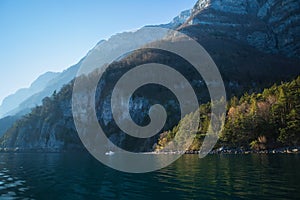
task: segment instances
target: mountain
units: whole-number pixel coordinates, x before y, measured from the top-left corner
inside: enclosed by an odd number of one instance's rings
[[[20,89],[20,90],[4,99],[2,105],[0,106],[1,112],[1,117],[17,115],[23,115],[30,112],[31,108],[41,104],[42,100],[44,97],[52,95],[54,91],[59,91],[63,85],[71,81],[75,76],[79,67],[80,63],[79,63],[67,69],[60,73],[48,72],[44,74],[37,78],[37,80],[33,82],[29,88]]]
[[[42,99],[48,96],[51,96],[54,92],[55,91],[59,91],[62,87],[65,84],[69,83],[76,75],[77,71],[79,68],[81,61],[80,62],[75,65],[74,65],[60,73],[56,73],[56,76],[52,79],[48,81],[45,85],[43,89],[37,92],[33,93],[25,99],[24,98],[20,104],[16,107],[6,112],[4,116],[24,115],[25,114],[31,111],[32,108],[38,105],[41,105],[42,101]],[[15,96],[11,96],[11,99],[15,99],[17,97]],[[30,88],[27,90],[31,90],[31,86]],[[7,102],[8,105],[11,102]]]
[[[29,88],[19,90],[19,91],[12,95],[6,98],[0,108],[1,108],[3,112],[1,116],[0,123],[0,136],[4,134],[14,123],[24,115],[30,113],[33,108],[38,105],[42,105],[42,99],[48,96],[51,96],[55,91],[59,91],[63,85],[71,81],[75,76],[77,72],[80,62],[76,65],[75,65],[64,71],[59,73],[48,72],[40,76],[37,80],[33,82]]]
[[[236,40],[240,43],[244,43],[253,47],[263,52],[277,54],[281,54],[290,57],[300,57],[300,2],[295,0],[241,0],[237,1],[231,0],[199,0],[194,7],[192,11],[191,17],[185,24],[180,27],[180,30],[193,35],[201,41],[202,36],[216,38],[220,39],[224,38],[232,40]]]
[[[39,92],[43,90],[51,80],[58,76],[58,73],[48,72],[40,76],[33,82],[29,88],[26,88],[18,90],[16,93],[8,96],[4,99],[1,106],[0,107],[0,116],[2,116],[9,112],[10,111],[17,108],[18,105],[26,99],[33,95],[34,94]]]
[[[282,81],[288,81],[300,74],[298,51],[299,42],[296,37],[299,33],[299,24],[293,25],[293,28],[288,27],[284,29],[293,32],[289,51],[284,50],[281,44],[281,38],[285,33],[275,34],[279,45],[272,47],[264,44],[273,41],[259,37],[250,37],[254,33],[259,32],[273,35],[267,32],[278,26],[285,26],[286,20],[279,20],[277,25],[268,22],[258,14],[267,1],[247,1],[243,0],[237,2],[226,0],[220,1],[198,1],[186,22],[176,28],[180,31],[186,33],[200,42],[210,54],[218,66],[224,81],[228,98],[235,96],[240,97],[246,92],[250,93],[261,92],[266,88]],[[50,97],[43,99],[43,104],[34,108],[30,113],[19,120],[6,132],[0,140],[0,147],[10,150],[17,148],[24,151],[31,150],[58,151],[83,148],[76,132],[71,109],[72,81]],[[99,82],[96,95],[96,112],[99,122],[112,142],[127,150],[136,151],[150,151],[161,136],[158,134],[148,139],[137,139],[127,135],[119,129],[112,117],[110,101],[113,87],[123,74],[138,65],[149,63],[159,63],[171,66],[181,73],[191,84],[196,93],[200,103],[207,103],[209,99],[206,86],[201,77],[186,60],[167,52],[152,49],[134,52],[123,57],[110,65]],[[161,131],[169,130],[179,122],[180,118],[178,101],[168,89],[154,85],[150,85],[138,89],[133,96],[130,105],[130,115],[137,124],[144,125],[149,123],[148,111],[151,105],[159,103],[167,109],[168,117],[166,124]],[[142,35],[147,42],[154,42],[143,33],[144,29],[133,32],[122,33],[114,36],[107,41],[103,41],[88,53],[87,57],[93,55],[95,59],[100,58],[110,51],[115,51],[133,41],[139,42]],[[95,73],[83,75],[80,79],[86,87],[82,87],[83,92],[82,101],[88,101],[90,80],[99,74]],[[300,12],[288,1],[281,0],[281,5],[290,4],[288,11],[281,13],[283,19],[287,12],[291,14]],[[273,16],[282,10],[273,5],[266,16]],[[168,36],[169,41],[177,41],[175,36]],[[254,39],[259,42],[253,43]],[[159,43],[164,41],[155,41]]]
[[[29,88],[21,89],[14,94],[10,95],[4,99],[2,104],[0,107],[0,118],[11,115],[22,115],[28,113],[31,109],[37,105],[41,105],[42,99],[53,94],[54,91],[59,91],[62,87],[64,85],[71,81],[75,77],[80,65],[85,59],[85,56],[76,64],[72,66],[60,73],[48,72],[42,75],[35,81],[32,84]],[[147,39],[142,36],[148,35],[143,33],[143,28],[136,31],[119,33],[113,36],[107,40],[102,40],[96,44],[96,46],[88,53],[99,50],[105,49],[104,52],[108,53],[116,48],[123,48],[120,45],[120,41],[124,41],[124,37],[129,41],[135,41],[142,38],[146,41],[151,42],[155,37],[151,36]],[[182,12],[171,21],[170,23],[166,24],[156,25],[159,27],[163,27],[172,29],[176,29],[186,21],[186,19],[190,17],[191,10],[187,10]]]
[[[175,29],[181,26],[182,25],[191,17],[192,13],[192,9],[190,9],[182,11],[179,15],[174,18],[173,19],[170,23],[157,25],[149,25],[145,27],[159,27],[166,28]]]
[[[299,60],[300,56],[299,51],[300,42],[299,38],[300,32],[300,1],[272,0],[243,0],[239,1],[227,0],[199,0],[192,9],[191,17],[181,26],[177,30],[186,34],[198,41],[209,53],[221,71],[224,80],[230,82],[231,86],[243,88],[242,90],[234,92],[234,95],[240,96],[245,91],[253,92],[259,88],[269,87],[275,82],[279,80],[290,80],[289,77],[295,77],[299,72]],[[262,82],[269,83],[264,85]]]

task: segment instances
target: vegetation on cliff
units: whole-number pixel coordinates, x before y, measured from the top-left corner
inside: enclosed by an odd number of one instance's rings
[[[266,89],[261,93],[245,94],[239,99],[236,97],[231,98],[227,106],[227,113],[224,128],[220,134],[220,139],[216,147],[224,146],[234,148],[241,148],[257,150],[261,150],[286,146],[300,146],[300,76],[291,82],[282,83],[281,85],[274,85],[268,89]],[[210,109],[211,105],[209,103],[200,106],[200,108],[194,113],[199,113],[201,120],[197,134],[189,150],[199,150],[208,128],[210,121]],[[174,138],[180,127],[180,131],[184,131],[184,126],[192,120],[193,114],[190,114],[180,121],[178,125],[171,130],[162,133],[157,145],[156,149],[162,149]]]

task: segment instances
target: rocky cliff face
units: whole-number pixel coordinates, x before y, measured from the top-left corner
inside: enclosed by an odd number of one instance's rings
[[[84,150],[84,146],[82,145],[77,133],[73,120],[71,104],[72,92],[72,85],[71,83],[63,87],[59,93],[44,99],[42,105],[34,108],[32,112],[16,122],[0,139],[0,151],[39,151],[56,152],[65,151]],[[118,128],[114,121],[111,110],[110,97],[111,99],[111,92],[104,89],[111,84],[111,79],[119,78],[118,74],[104,78],[101,82],[102,84],[97,88],[96,103],[97,116],[101,125],[110,140],[117,145],[132,151],[147,151],[151,150],[153,145],[156,141],[158,137],[140,140],[129,137]],[[148,112],[151,105],[163,102],[158,99],[151,99],[151,98],[135,96],[132,99],[129,106],[133,120],[138,124],[142,125],[147,123]],[[158,95],[164,98],[163,106],[169,108],[169,115],[178,115],[177,111],[179,110],[178,104],[174,100],[163,97],[169,92],[161,90]],[[168,121],[165,127],[165,130],[169,129],[175,124],[174,120],[179,121],[179,117],[173,117],[172,121]],[[82,101],[90,101],[91,94],[86,93],[81,98]],[[84,120],[89,120],[88,114]],[[111,150],[108,145],[107,150]]]
[[[15,123],[0,140],[1,146],[1,150],[10,151],[60,151],[70,149],[76,149],[81,148],[80,141],[76,133],[71,110],[71,89],[70,84],[65,86],[64,86],[60,93],[52,96],[51,98],[47,97],[43,100],[42,106],[38,106],[33,109],[31,113],[26,115]]]
[[[188,32],[194,26],[199,26],[197,35],[207,35],[238,40],[254,47],[263,52],[278,54],[282,54],[291,57],[300,57],[300,2],[297,0],[238,0],[199,0],[194,7],[192,13],[192,17],[180,28]]]

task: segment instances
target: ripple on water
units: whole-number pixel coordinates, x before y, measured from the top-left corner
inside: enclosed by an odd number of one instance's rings
[[[23,192],[27,191],[29,189],[27,188],[19,188],[18,191]]]
[[[10,191],[6,193],[1,195],[0,198],[1,199],[9,200],[12,199],[17,199],[17,194],[14,192]]]
[[[283,156],[279,155],[269,156],[257,155],[239,156],[231,155],[221,156],[215,155],[209,156],[204,159],[199,159],[197,155],[185,155],[170,166],[155,172],[143,174],[131,174],[118,172],[102,166],[92,158],[63,154],[39,154],[35,157],[30,154],[20,154],[14,161],[7,155],[7,167],[6,171],[0,166],[0,200],[17,198],[24,199],[34,198],[41,199],[130,199],[210,199],[254,199],[258,200],[263,199],[299,199],[300,161],[300,156]],[[2,177],[8,175],[10,179]],[[20,164],[15,164],[17,159]],[[24,170],[19,167],[24,165]],[[6,194],[5,199],[1,194]]]
[[[21,179],[14,175],[14,176],[11,175],[15,173],[13,171],[11,172],[6,168],[2,168],[4,169],[0,169],[0,199],[8,200],[11,199],[16,199],[22,194],[28,190],[30,188],[24,187],[24,185],[26,181]]]

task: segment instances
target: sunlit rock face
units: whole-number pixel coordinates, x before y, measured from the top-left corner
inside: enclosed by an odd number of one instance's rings
[[[199,0],[192,10],[192,16],[182,28],[186,29],[187,33],[190,26],[201,26],[196,34],[200,37],[205,34],[220,37],[240,40],[264,52],[279,54],[283,54],[289,57],[300,57],[300,25],[300,1],[296,0],[211,0]]]

